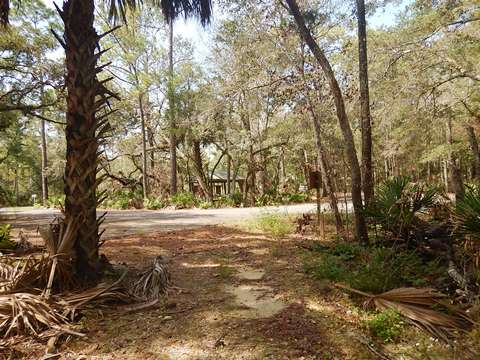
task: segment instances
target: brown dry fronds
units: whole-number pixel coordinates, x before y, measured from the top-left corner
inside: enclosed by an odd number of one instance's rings
[[[166,261],[160,256],[154,259],[152,267],[145,271],[138,280],[133,283],[131,293],[137,298],[145,300],[151,300],[158,299],[161,295],[165,294],[171,281]]]
[[[368,298],[364,306],[374,306],[378,309],[382,310],[387,309],[393,309],[397,311],[404,317],[420,328],[428,332],[435,337],[446,342],[455,337],[460,333],[464,333],[470,329],[474,323],[465,312],[445,302],[446,296],[430,288],[401,288],[395,289],[376,295],[366,293],[337,283],[336,287],[350,291]],[[447,312],[437,311],[433,308],[441,308]]]
[[[0,295],[0,335],[6,337],[10,335],[23,335],[28,334],[38,336],[39,332],[51,328],[61,328],[66,324],[66,320],[58,311],[55,306],[47,302],[39,295],[27,293],[10,294]]]

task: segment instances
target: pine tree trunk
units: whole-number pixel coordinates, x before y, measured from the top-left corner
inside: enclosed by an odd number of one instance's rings
[[[176,130],[174,89],[173,78],[174,73],[173,64],[173,20],[174,19],[170,18],[169,23],[169,77],[168,92],[169,98],[170,132],[170,190],[171,194],[177,193],[177,154],[176,150],[177,142]]]
[[[65,201],[65,226],[71,229],[70,236],[63,239],[64,243],[61,253],[72,258],[75,274],[79,278],[86,280],[96,280],[101,272],[99,253],[98,254],[99,235],[98,231],[99,223],[96,216],[97,198],[96,190],[99,183],[97,179],[97,160],[100,134],[104,133],[107,125],[103,122],[99,124],[96,114],[106,103],[105,94],[109,94],[102,84],[98,82],[96,64],[99,56],[95,54],[99,39],[94,28],[94,0],[68,0],[63,3],[63,11],[59,11],[65,26],[63,40],[66,53],[66,79],[67,95],[66,132],[66,162],[64,179]],[[95,98],[102,95],[103,99]]]
[[[372,161],[372,137],[369,95],[368,72],[367,39],[366,29],[365,8],[365,0],[357,0],[358,36],[359,58],[359,78],[360,100],[361,125],[362,133],[362,173],[363,171],[362,186],[364,195],[365,203],[369,204],[373,198],[374,188]]]
[[[347,116],[342,93],[330,64],[328,60],[312,36],[308,28],[306,27],[304,19],[299,10],[296,0],[286,0],[291,13],[293,15],[301,36],[310,49],[320,65],[328,81],[335,105],[337,116],[344,140],[350,167],[352,185],[351,189],[352,201],[355,214],[355,237],[364,244],[369,242],[367,229],[364,214],[361,190],[361,175],[360,168],[356,152],[353,136]]]

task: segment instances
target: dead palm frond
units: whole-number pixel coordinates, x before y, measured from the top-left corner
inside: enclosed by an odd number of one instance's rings
[[[66,319],[49,303],[44,300],[41,296],[28,293],[17,293],[13,294],[0,295],[0,335],[6,337],[13,334],[20,335],[24,335],[29,334],[37,336],[40,331],[51,328],[62,328],[66,323]]]
[[[138,280],[133,283],[131,292],[137,298],[145,300],[152,300],[159,299],[160,296],[166,292],[168,287],[170,284],[170,274],[165,260],[160,256],[154,259],[152,267],[144,272]]]
[[[337,283],[336,287],[350,291],[368,298],[364,305],[370,307],[373,305],[380,310],[392,309],[397,311],[404,317],[420,328],[428,332],[435,337],[446,342],[450,342],[450,339],[456,337],[458,333],[463,333],[469,330],[474,323],[465,312],[449,304],[445,301],[446,295],[437,292],[433,289],[429,288],[398,288],[376,295],[366,293]],[[436,307],[443,309],[445,312],[435,310]]]

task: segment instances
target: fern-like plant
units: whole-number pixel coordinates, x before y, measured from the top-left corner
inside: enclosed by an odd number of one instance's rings
[[[453,214],[454,221],[458,229],[471,236],[474,240],[480,241],[480,188],[475,186],[467,186],[466,189],[463,200],[457,202]]]
[[[395,236],[408,240],[408,239],[416,218],[419,214],[435,205],[437,201],[438,193],[437,189],[433,188],[427,188],[426,186],[412,183],[408,177],[399,176],[389,179],[384,182],[377,188],[373,202],[366,210],[366,215],[386,231],[390,232]]]

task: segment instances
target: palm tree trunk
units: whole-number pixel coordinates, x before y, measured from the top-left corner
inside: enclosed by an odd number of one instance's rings
[[[168,89],[169,101],[170,123],[170,165],[171,169],[170,178],[170,190],[171,194],[175,194],[177,191],[177,156],[176,149],[177,143],[176,132],[175,109],[174,99],[173,68],[173,20],[174,19],[170,18],[169,23],[169,80]]]
[[[358,35],[359,57],[359,77],[360,99],[361,126],[362,132],[362,160],[363,180],[362,185],[365,202],[367,205],[372,201],[374,190],[374,185],[372,163],[372,138],[371,121],[369,95],[368,72],[367,41],[366,27],[365,10],[365,0],[357,0]]]
[[[337,116],[344,140],[350,167],[352,184],[351,188],[352,196],[352,201],[355,214],[355,237],[363,243],[368,243],[368,234],[363,209],[361,189],[361,174],[352,133],[346,112],[342,93],[334,74],[333,70],[327,58],[314,39],[305,24],[304,18],[301,14],[296,0],[285,0],[294,18],[301,36],[310,49],[320,65],[328,81],[335,105]]]
[[[99,238],[98,228],[101,221],[97,221],[96,210],[98,202],[96,191],[101,179],[97,179],[99,142],[103,133],[107,130],[109,125],[104,116],[97,118],[96,112],[105,108],[108,98],[114,96],[97,79],[96,75],[100,70],[96,66],[99,55],[94,53],[100,39],[94,28],[94,0],[68,0],[63,3],[63,11],[58,11],[65,25],[63,40],[57,37],[65,49],[66,55],[66,79],[67,95],[66,132],[66,162],[64,179],[65,203],[65,227],[71,230],[68,237],[64,237],[61,253],[72,259],[76,277],[86,280],[96,280],[101,272],[100,259],[98,250]]]

